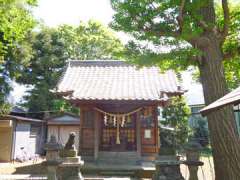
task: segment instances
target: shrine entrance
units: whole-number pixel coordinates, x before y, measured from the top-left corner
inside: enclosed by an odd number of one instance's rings
[[[99,124],[101,125],[100,130],[100,142],[99,147],[100,151],[124,152],[127,151],[137,151],[137,137],[136,132],[137,112],[141,109],[137,109],[129,113],[124,114],[118,113],[109,113],[99,110],[101,112],[100,119],[101,123]]]
[[[101,161],[102,160],[107,161],[106,159],[119,159],[123,161],[121,157],[130,158],[134,159],[134,161],[139,158],[143,155],[152,156],[158,152],[158,134],[156,106],[137,106],[134,104],[125,104],[121,105],[107,104],[101,104],[94,106],[86,106],[81,108],[80,127],[80,152],[82,156],[89,157],[93,156],[96,161],[99,157]]]

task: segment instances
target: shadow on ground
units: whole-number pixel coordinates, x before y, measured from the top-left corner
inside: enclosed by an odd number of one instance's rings
[[[12,174],[27,174],[38,175],[47,174],[47,171],[46,166],[45,166],[41,163],[37,164],[27,165],[26,166],[16,167],[16,169],[14,173]]]

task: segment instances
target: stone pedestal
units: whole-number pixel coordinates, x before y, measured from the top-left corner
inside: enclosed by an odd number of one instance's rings
[[[153,180],[184,180],[183,176],[181,175],[180,168],[180,163],[175,156],[159,156],[158,160],[155,161],[156,171],[155,176],[154,174]]]
[[[57,180],[57,166],[47,166],[47,170],[48,172],[47,176],[48,180]]]
[[[202,148],[202,147],[197,141],[191,140],[191,141],[187,143],[185,147],[186,155],[186,161],[183,162],[184,164],[188,166],[189,172],[189,176],[190,174],[189,180],[198,180],[198,166],[203,166],[204,163],[200,161],[200,151]]]
[[[80,170],[84,163],[84,161],[82,161],[80,156],[76,156],[77,153],[78,152],[72,152],[77,150],[63,150],[61,153],[61,155],[63,155],[62,159],[63,161],[64,162],[59,165],[58,175],[59,173],[59,180],[83,180],[83,177]],[[66,157],[68,156],[74,156],[76,157]]]

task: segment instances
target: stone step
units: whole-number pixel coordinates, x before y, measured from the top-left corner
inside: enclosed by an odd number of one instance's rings
[[[112,152],[108,151],[110,152],[106,151],[100,151],[98,154],[100,155],[98,156],[109,157],[113,156],[118,157],[137,157],[138,155],[137,156],[137,152],[133,151],[134,152]]]
[[[126,161],[128,162],[124,161],[109,161],[101,160],[97,162],[98,164],[107,165],[107,164],[110,165],[139,165],[142,163],[139,161]]]
[[[138,159],[138,156],[136,152],[100,152],[98,156],[100,157],[98,158],[103,158],[107,159],[114,158],[119,159],[117,158],[122,159]]]
[[[135,165],[133,164],[138,164],[140,160],[136,152],[99,152],[98,161],[99,163],[110,164],[130,164]]]
[[[131,171],[101,171],[100,174],[106,176],[124,176],[122,177],[127,176],[134,176],[135,174],[135,172]]]
[[[36,176],[28,174],[16,174],[14,175],[0,175],[0,179],[3,180],[47,180],[47,177],[45,176]]]

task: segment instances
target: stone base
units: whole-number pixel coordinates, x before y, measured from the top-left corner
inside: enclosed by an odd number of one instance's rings
[[[163,160],[159,160],[162,158],[160,156],[159,159],[155,161],[156,171],[155,176],[154,174],[153,180],[184,180],[184,179],[180,171],[180,162],[176,160],[176,157],[170,157],[170,159],[165,157],[163,157]]]
[[[59,166],[58,176],[59,174],[58,178],[59,176],[59,180],[82,180],[84,179],[81,173],[80,168],[79,166],[64,166],[66,167],[61,166],[60,168]]]
[[[74,164],[72,163],[76,164],[80,163],[81,164],[84,162],[82,161],[80,156],[76,156],[78,157],[66,157],[62,158],[63,160],[63,164],[62,165],[70,163],[70,164]]]
[[[72,150],[68,150],[62,149],[60,152],[60,157],[77,157],[77,151],[73,149]]]
[[[59,180],[83,180],[83,178],[80,169],[84,162],[82,161],[80,156],[76,156],[78,157],[67,157],[63,158],[64,162],[59,166],[58,170]]]

